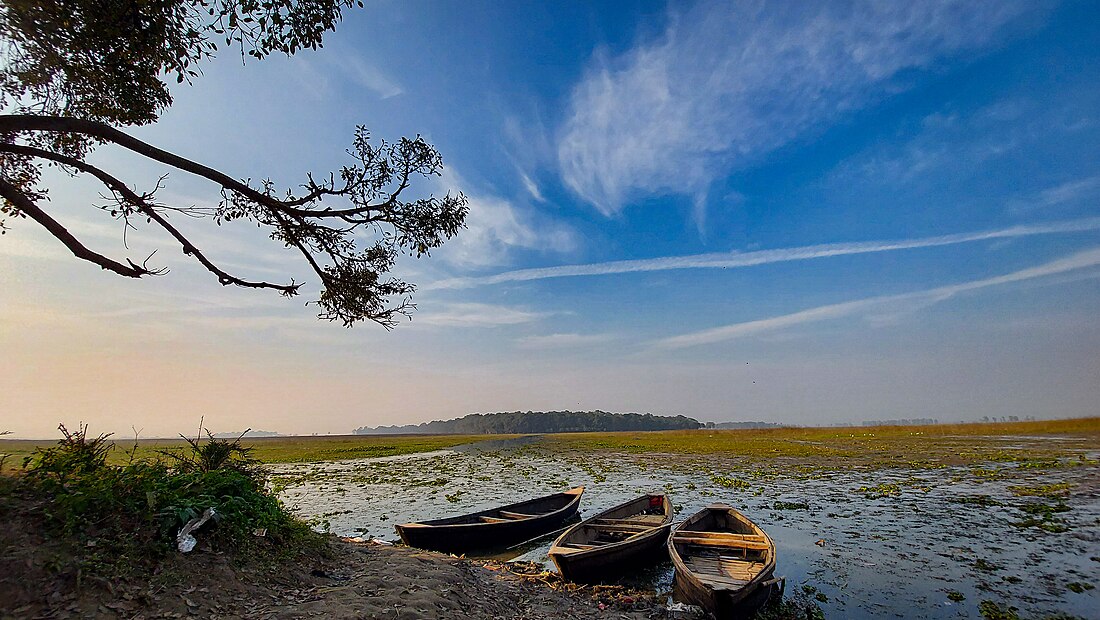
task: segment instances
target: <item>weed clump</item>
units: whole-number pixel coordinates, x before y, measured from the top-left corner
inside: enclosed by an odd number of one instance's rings
[[[0,492],[19,496],[25,516],[37,522],[47,537],[69,546],[75,562],[75,574],[110,576],[152,568],[174,549],[176,534],[186,523],[213,507],[215,518],[197,533],[205,548],[245,553],[301,549],[315,538],[307,526],[290,515],[275,496],[266,489],[264,475],[237,440],[189,440],[189,449],[158,460],[133,460],[120,466],[107,463],[113,445],[106,435],[90,438],[84,425],[72,433],[61,424],[62,439],[52,447],[40,448],[24,461],[23,476],[11,477]]]

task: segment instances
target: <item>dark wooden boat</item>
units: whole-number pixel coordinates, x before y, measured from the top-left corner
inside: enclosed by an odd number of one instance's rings
[[[774,544],[764,531],[734,508],[724,504],[712,504],[675,527],[668,541],[668,550],[675,568],[674,597],[683,602],[701,606],[719,619],[747,617],[764,604],[776,589],[782,587],[782,578],[774,578],[776,556]]]
[[[397,525],[396,529],[404,544],[414,547],[457,554],[506,547],[553,531],[577,513],[584,487],[578,487],[564,492],[461,516]]]
[[[575,582],[590,583],[611,581],[621,576],[626,569],[662,557],[666,552],[666,543],[673,518],[673,507],[666,494],[650,494],[642,496],[600,513],[575,525],[561,535],[549,550],[549,555],[564,578]]]

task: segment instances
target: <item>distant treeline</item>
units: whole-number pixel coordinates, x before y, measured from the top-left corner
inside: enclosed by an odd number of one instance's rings
[[[596,431],[636,431],[697,429],[703,426],[698,420],[680,415],[672,417],[633,413],[611,413],[597,410],[585,412],[562,411],[540,412],[510,412],[486,414],[475,413],[453,420],[427,422],[418,425],[367,427],[356,428],[354,434],[508,434],[553,433]]]
[[[773,428],[778,428],[788,426],[783,424],[758,421],[744,421],[742,422],[721,422],[717,423],[711,422],[706,423],[706,428],[725,429],[750,429]]]
[[[940,423],[938,419],[928,418],[916,418],[914,419],[902,419],[880,420],[870,420],[861,422],[862,426],[905,426],[912,425],[916,426],[933,425]]]
[[[244,437],[248,438],[263,437],[277,437],[282,436],[280,433],[272,431],[256,430],[250,430],[245,431],[243,434],[240,432],[230,432],[214,433],[212,437],[219,438],[231,438]]]

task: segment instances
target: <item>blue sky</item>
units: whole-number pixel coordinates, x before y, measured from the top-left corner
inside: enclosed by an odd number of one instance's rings
[[[337,167],[358,123],[384,138],[421,133],[442,151],[447,171],[419,192],[464,191],[471,200],[470,227],[427,260],[403,260],[398,269],[419,285],[415,318],[391,332],[367,325],[350,330],[316,321],[313,309],[269,293],[224,289],[154,233],[129,234],[124,248],[118,227],[91,209],[99,190],[85,181],[56,178],[50,208],[97,247],[131,257],[157,253],[170,275],[132,283],[66,257],[57,243],[23,222],[1,240],[0,346],[8,367],[0,376],[1,425],[25,436],[48,436],[58,421],[84,420],[103,430],[171,434],[204,416],[213,430],[256,428],[298,433],[348,431],[356,426],[415,422],[481,411],[580,408],[690,415],[705,420],[764,420],[810,425],[912,417],[960,420],[1006,415],[1046,417],[1096,415],[1100,394],[1100,117],[1100,11],[1094,3],[635,3],[376,2],[347,16],[322,50],[245,65],[230,53],[214,61],[155,126],[134,130],[139,137],[242,178],[270,177],[284,186]],[[207,228],[186,222],[203,249],[246,276],[306,275],[305,267],[248,227]],[[93,157],[145,190],[163,170],[120,152],[104,148]],[[160,198],[196,205],[217,199],[209,186],[174,172]]]

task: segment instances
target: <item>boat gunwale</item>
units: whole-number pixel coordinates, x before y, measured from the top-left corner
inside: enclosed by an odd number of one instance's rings
[[[553,517],[578,505],[585,489],[583,485],[565,491],[493,508],[477,512],[431,520],[405,523],[395,525],[398,529],[409,528],[465,528],[498,527],[522,523],[529,524]],[[563,495],[573,495],[572,499],[561,507],[549,512],[522,519],[510,519],[500,522],[444,523],[440,522],[453,519],[486,516],[520,506]]]
[[[616,551],[624,547],[638,544],[647,541],[663,531],[667,535],[671,528],[674,518],[671,500],[667,493],[648,493],[607,509],[572,526],[558,537],[550,547],[548,554],[552,559],[556,555],[560,557],[568,557],[567,562],[572,562],[578,559],[596,557],[606,552]],[[567,553],[555,553],[555,549],[569,549],[561,544],[564,540],[582,527],[588,525],[610,513],[626,507],[640,500],[644,497],[652,497],[661,496],[663,501],[662,505],[665,510],[663,522],[633,536],[627,537],[622,540],[597,546],[589,549],[574,550]]]
[[[730,596],[732,602],[736,604],[756,591],[774,572],[776,565],[776,555],[774,542],[767,533],[754,522],[732,506],[722,503],[708,505],[676,526],[670,534],[667,544],[670,558],[674,566],[675,574],[681,575],[702,590]],[[699,520],[712,511],[719,511],[736,514],[762,534],[769,545],[769,561],[753,578],[742,585],[736,587],[705,582],[698,573],[687,566],[676,546],[675,536],[678,531],[691,532],[684,527]]]

